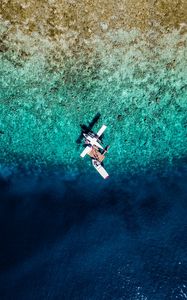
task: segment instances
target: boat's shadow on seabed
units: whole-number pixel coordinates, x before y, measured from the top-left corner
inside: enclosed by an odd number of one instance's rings
[[[101,114],[99,113],[97,113],[92,120],[88,125],[82,124],[80,124],[81,130],[81,131],[80,135],[76,141],[77,144],[81,144],[82,139],[83,137],[83,133],[87,133],[86,134],[90,132],[94,126],[98,121],[101,116]]]

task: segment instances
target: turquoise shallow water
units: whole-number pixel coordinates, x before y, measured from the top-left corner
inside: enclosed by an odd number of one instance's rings
[[[63,165],[68,172],[74,173],[88,171],[87,164],[79,159],[81,148],[77,149],[76,140],[80,132],[79,123],[87,124],[97,112],[101,112],[101,119],[94,129],[97,130],[104,122],[108,127],[103,141],[111,145],[106,162],[106,166],[112,176],[125,172],[132,173],[150,168],[160,168],[163,163],[165,168],[186,155],[187,136],[187,120],[186,116],[187,104],[187,88],[186,84],[187,64],[186,35],[176,30],[161,36],[153,32],[143,34],[135,30],[128,32],[119,30],[115,32],[111,31],[102,39],[98,37],[88,40],[89,46],[95,49],[91,55],[81,54],[75,58],[66,56],[55,61],[54,45],[46,44],[34,49],[28,59],[21,58],[19,47],[16,51],[8,53],[1,53],[0,68],[1,75],[0,84],[0,104],[1,108],[0,125],[4,134],[1,134],[2,162],[18,163],[14,156],[24,159],[46,164]],[[54,53],[50,58],[50,52]]]

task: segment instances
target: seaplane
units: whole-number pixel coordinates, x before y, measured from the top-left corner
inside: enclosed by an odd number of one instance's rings
[[[93,166],[104,179],[107,179],[109,176],[103,165],[103,160],[105,159],[105,155],[109,148],[109,146],[107,146],[104,148],[101,144],[102,142],[100,138],[101,138],[101,136],[107,127],[106,125],[102,125],[102,126],[96,134],[90,130],[91,131],[85,131],[85,133],[83,129],[84,145],[86,146],[85,148],[80,155],[82,158],[86,156],[84,155],[88,155],[91,157]],[[84,128],[85,127],[81,128],[84,129]]]

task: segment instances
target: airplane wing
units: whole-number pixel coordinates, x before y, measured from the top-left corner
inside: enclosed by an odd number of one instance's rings
[[[110,176],[109,175],[101,164],[101,163],[94,159],[93,158],[92,163],[95,168],[105,180],[106,179]]]
[[[80,155],[82,157],[83,157],[91,151],[91,147],[89,146],[87,146]]]
[[[102,125],[102,126],[97,133],[97,136],[100,137],[103,133],[107,127],[106,125]]]

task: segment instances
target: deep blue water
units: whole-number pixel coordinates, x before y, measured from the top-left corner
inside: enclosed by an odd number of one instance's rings
[[[186,216],[187,208],[187,171],[185,159],[165,173],[148,170],[146,174],[137,174],[133,176],[125,175],[115,179],[115,173],[108,181],[104,181],[98,176],[80,175],[75,178],[66,177],[56,169],[43,172],[36,176],[34,172],[26,176],[23,169],[17,174],[1,178],[0,222],[1,234],[0,267],[0,300],[17,299],[21,300],[56,299],[146,299],[150,300],[179,299],[187,299],[187,220]]]

